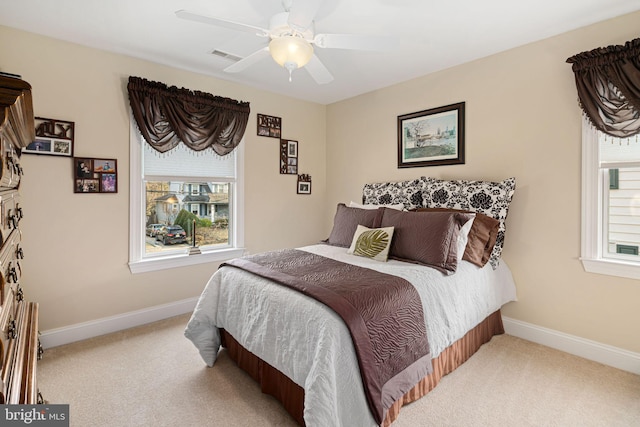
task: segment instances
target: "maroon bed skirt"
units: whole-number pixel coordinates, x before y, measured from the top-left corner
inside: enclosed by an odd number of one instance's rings
[[[439,382],[441,378],[454,370],[468,359],[485,343],[489,341],[495,335],[504,333],[500,309],[492,314],[461,338],[443,351],[437,358],[433,359],[433,372],[418,383],[415,387],[394,403],[387,413],[383,426],[388,426],[398,417],[401,407],[422,397],[434,388]],[[305,425],[303,417],[304,401],[304,389],[295,383],[275,368],[263,361],[240,345],[229,333],[221,328],[222,346],[226,348],[231,359],[261,385],[262,392],[271,395],[281,402],[285,409],[301,426]]]

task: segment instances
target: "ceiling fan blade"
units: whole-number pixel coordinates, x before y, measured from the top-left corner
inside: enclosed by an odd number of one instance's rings
[[[334,80],[332,75],[318,57],[314,54],[309,62],[304,67],[315,81],[319,84],[325,84],[329,83]]]
[[[393,37],[377,36],[370,36],[350,34],[317,34],[312,42],[319,48],[330,48],[356,50],[373,51],[390,51],[398,46],[398,42]]]
[[[232,73],[240,72],[263,59],[269,55],[269,50],[268,46],[255,52],[235,63],[227,67],[222,71]]]
[[[268,37],[269,31],[262,28],[250,25],[219,18],[199,14],[183,10],[179,10],[175,12],[176,16],[182,19],[213,25],[238,31],[241,31],[251,33],[261,37]]]
[[[297,31],[302,32],[306,31],[311,25],[316,14],[323,0],[293,0],[289,11],[288,24],[290,27]]]

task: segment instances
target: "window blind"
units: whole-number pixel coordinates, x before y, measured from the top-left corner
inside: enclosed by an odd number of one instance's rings
[[[598,132],[599,136],[598,138],[600,167],[610,169],[617,168],[640,167],[640,140],[635,136],[627,138],[617,138],[609,136],[601,132]]]
[[[235,166],[236,154],[235,150],[224,156],[219,156],[210,149],[199,152],[195,152],[185,147],[181,144],[166,153],[159,153],[142,140],[140,135],[143,148],[143,171],[145,178],[152,177],[179,177],[198,178],[222,180],[231,180],[235,178]]]

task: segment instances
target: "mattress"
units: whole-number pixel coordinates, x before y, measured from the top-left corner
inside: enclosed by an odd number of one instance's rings
[[[222,267],[209,279],[184,333],[193,342],[207,366],[213,366],[220,348],[219,328],[225,329],[245,348],[280,371],[305,390],[304,420],[307,426],[372,426],[376,425],[367,405],[352,343],[348,330],[338,315],[322,304],[296,292],[246,272],[230,267]],[[502,261],[495,270],[488,264],[481,268],[462,260],[455,275],[446,276],[432,268],[393,260],[381,262],[348,254],[346,248],[320,244],[298,248],[319,255],[402,277],[407,280],[416,288],[422,301],[428,338],[433,358],[505,304],[516,299],[515,286],[509,267]]]

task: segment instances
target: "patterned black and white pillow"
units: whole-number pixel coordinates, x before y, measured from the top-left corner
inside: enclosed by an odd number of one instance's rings
[[[460,209],[484,214],[500,221],[497,238],[489,262],[495,270],[498,265],[504,243],[506,229],[505,222],[510,204],[515,190],[515,177],[499,182],[472,180],[442,180],[434,178],[424,178],[426,185],[423,196],[425,206],[431,208],[445,208]]]
[[[363,204],[385,205],[403,204],[406,209],[411,209],[423,207],[423,192],[426,182],[424,177],[418,179],[395,182],[373,183],[365,184],[363,191]]]

